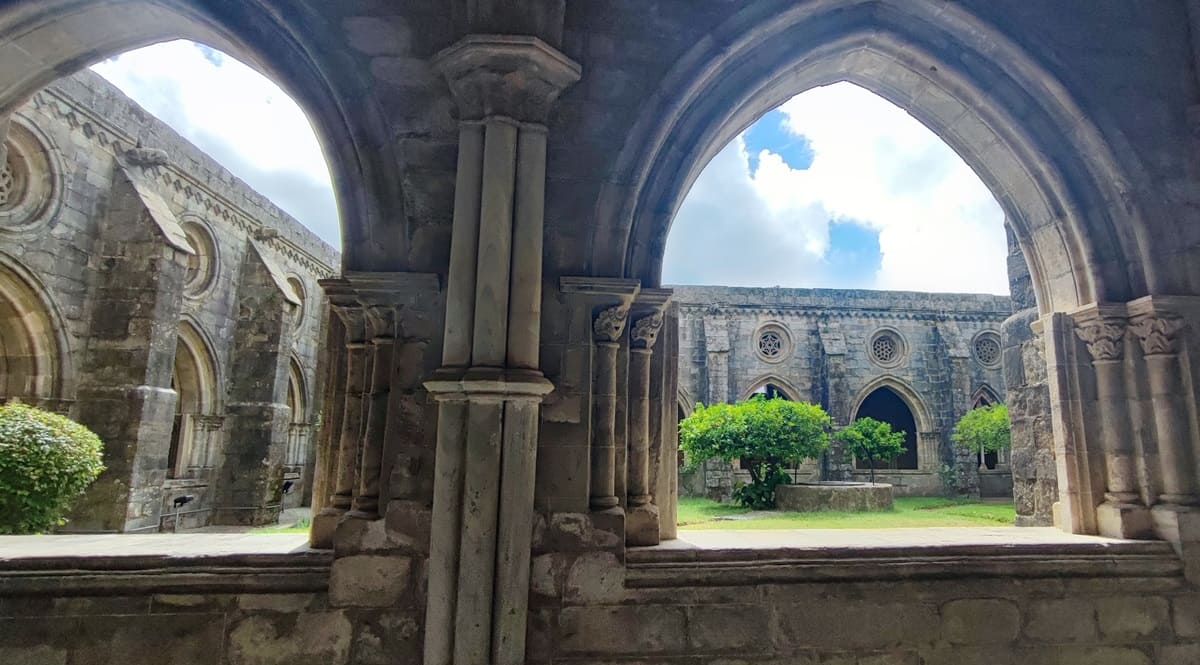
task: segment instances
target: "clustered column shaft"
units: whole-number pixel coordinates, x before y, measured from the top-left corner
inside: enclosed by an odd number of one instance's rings
[[[596,341],[595,376],[593,387],[593,425],[591,446],[590,499],[591,510],[601,511],[616,508],[620,502],[615,492],[615,438],[617,398],[617,360],[620,341],[629,313],[629,305],[616,305],[602,311],[596,319],[593,327]]]
[[[370,339],[367,356],[369,367],[369,392],[365,402],[366,413],[361,446],[362,460],[358,491],[354,497],[352,515],[359,518],[372,519],[380,516],[380,486],[392,367],[393,352],[395,344],[395,316],[394,307],[375,305],[365,308],[367,328]]]
[[[629,384],[629,410],[630,416],[627,497],[628,517],[626,535],[626,543],[632,545],[653,545],[659,543],[658,514],[657,508],[653,503],[653,493],[650,487],[649,469],[650,463],[650,385],[651,355],[659,332],[663,324],[663,311],[658,310],[637,320],[633,325],[631,333]]]
[[[1162,491],[1158,497],[1161,503],[1182,506],[1194,506],[1200,503],[1188,424],[1190,420],[1184,400],[1184,382],[1179,357],[1180,336],[1183,326],[1180,318],[1151,315],[1136,317],[1131,327],[1140,342],[1146,362],[1155,427],[1161,463],[1161,477]]]
[[[460,110],[460,138],[447,299],[443,365],[425,385],[439,403],[437,452],[424,653],[426,665],[517,665],[524,662],[539,402],[553,388],[538,370],[546,145],[545,117],[559,92],[579,78],[579,66],[535,38],[500,35],[471,35],[436,56],[433,63],[446,77]]]

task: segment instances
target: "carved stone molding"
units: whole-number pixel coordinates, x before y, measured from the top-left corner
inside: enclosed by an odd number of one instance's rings
[[[1117,361],[1123,358],[1123,347],[1126,325],[1122,319],[1112,318],[1101,318],[1077,324],[1076,331],[1077,336],[1086,344],[1093,361]]]
[[[626,303],[605,309],[598,314],[594,322],[593,329],[597,342],[617,342],[621,336],[629,316],[629,307]]]
[[[1173,354],[1178,353],[1181,333],[1185,326],[1182,319],[1171,316],[1148,316],[1135,319],[1131,324],[1131,329],[1138,338],[1145,355],[1149,356]]]
[[[632,346],[635,348],[642,348],[649,349],[653,347],[664,322],[664,316],[662,311],[658,311],[643,317],[634,323],[631,333]]]

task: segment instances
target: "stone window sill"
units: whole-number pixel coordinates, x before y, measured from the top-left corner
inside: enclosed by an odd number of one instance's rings
[[[1182,584],[1184,565],[1168,543],[1155,541],[1128,541],[1069,534],[1050,528],[947,528],[848,530],[713,531],[681,532],[679,539],[653,547],[627,549],[626,583],[631,588],[711,587],[814,582],[913,580],[1072,578],[1170,578]]]
[[[0,597],[15,595],[82,595],[168,593],[309,592],[326,590],[333,552],[308,549],[305,535],[289,534],[198,534],[18,536],[0,536]]]

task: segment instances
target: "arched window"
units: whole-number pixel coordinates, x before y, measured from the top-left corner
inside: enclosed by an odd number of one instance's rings
[[[215,465],[220,420],[216,402],[218,384],[215,365],[208,345],[199,331],[188,322],[180,326],[172,378],[172,388],[177,392],[176,411],[168,457],[168,477],[175,478],[195,477]]]
[[[0,402],[16,399],[37,405],[47,400],[61,397],[63,360],[59,340],[61,330],[47,305],[39,295],[40,289],[29,279],[23,278],[16,270],[0,262]]]
[[[856,418],[868,417],[889,423],[894,431],[904,432],[905,436],[904,442],[905,452],[890,462],[876,462],[876,469],[918,469],[917,429],[916,421],[912,411],[906,402],[891,388],[884,386],[874,390],[863,400],[856,413]],[[867,460],[856,460],[857,467],[861,469],[869,468]]]
[[[1001,466],[1008,464],[1008,450],[1002,451],[990,451],[983,454],[980,463],[980,469],[994,470]],[[972,403],[972,409],[991,406],[999,403],[1000,401],[988,386],[983,386],[976,393]]]
[[[287,402],[291,416],[288,440],[284,459],[289,471],[300,472],[307,459],[307,449],[309,424],[308,419],[308,403],[303,371],[297,360],[293,357],[290,363]]]

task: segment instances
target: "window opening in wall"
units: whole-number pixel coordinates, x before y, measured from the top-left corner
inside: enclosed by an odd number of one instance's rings
[[[321,391],[307,391],[323,377],[324,325],[303,325],[327,317],[327,305],[304,287],[334,275],[340,265],[340,227],[330,171],[313,126],[297,103],[276,83],[229,54],[196,42],[172,41],[124,52],[112,52],[110,35],[96,33],[98,48],[85,52],[104,58],[37,91],[0,126],[0,379],[0,400],[18,399],[64,413],[94,430],[105,444],[107,469],[77,502],[63,532],[143,533],[213,527],[246,531],[275,524],[281,510],[312,504],[315,418],[321,411]],[[64,327],[60,311],[84,317],[77,330]],[[177,344],[162,345],[161,330],[179,330]],[[275,72],[258,53],[247,59]],[[80,255],[94,246],[104,257]]]
[[[673,301],[680,319],[679,388],[719,403],[737,395],[780,396],[816,404],[828,413],[836,431],[860,417],[882,421],[902,436],[902,451],[892,459],[874,461],[876,480],[890,484],[901,503],[948,496],[964,501],[980,501],[978,474],[1002,469],[1004,462],[992,453],[984,463],[950,441],[951,429],[973,397],[958,393],[971,386],[1003,383],[1001,322],[1033,302],[1012,300],[1009,284],[1023,298],[1028,272],[1007,273],[1009,266],[1024,267],[1019,249],[1006,232],[1006,215],[987,187],[958,154],[912,115],[861,87],[845,82],[807,90],[760,116],[720,149],[696,178],[672,225],[662,262],[662,282],[674,290]],[[869,462],[851,456],[836,445],[819,458],[790,468],[793,482],[865,481]],[[745,472],[708,461],[687,473],[710,475],[685,484],[728,499]],[[761,380],[767,374],[796,387],[787,393]],[[979,526],[1012,525],[991,520]]]

